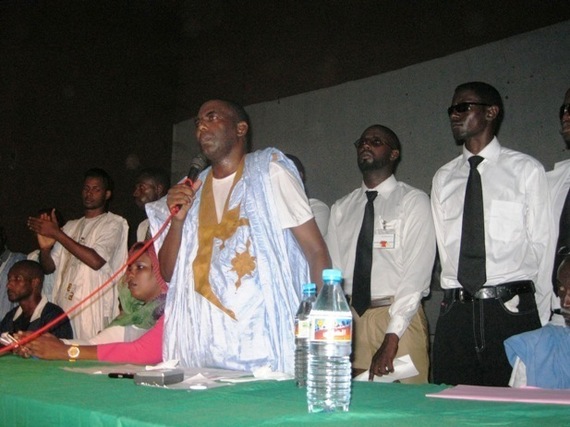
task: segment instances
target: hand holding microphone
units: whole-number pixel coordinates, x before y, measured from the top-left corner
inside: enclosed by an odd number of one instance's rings
[[[208,165],[208,161],[204,155],[201,153],[195,156],[191,162],[187,178],[181,183],[174,186],[168,191],[167,198],[167,205],[173,214],[173,219],[183,220],[194,201],[196,192],[203,183],[197,178],[202,171]]]

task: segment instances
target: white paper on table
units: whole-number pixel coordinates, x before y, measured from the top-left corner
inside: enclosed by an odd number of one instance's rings
[[[419,373],[408,354],[394,359],[393,364],[394,368],[394,372],[386,375],[379,376],[375,374],[373,381],[376,382],[389,383],[418,375]],[[352,380],[356,381],[369,381],[369,369],[367,371],[357,376]]]
[[[267,380],[275,380],[279,381],[292,379],[294,378],[292,375],[281,372],[277,372],[273,371],[268,367],[266,366],[253,371],[251,375],[238,377],[226,378],[220,378],[221,382],[236,383],[249,382]]]
[[[145,370],[149,371],[150,370],[173,369],[178,366],[179,361],[176,359],[172,359],[170,360],[164,361],[159,363],[155,365],[147,365],[145,366]]]
[[[230,385],[230,384],[220,382],[217,378],[210,378],[200,373],[189,377],[185,374],[185,379],[181,382],[165,386],[165,388],[174,389],[194,390],[198,391],[205,390]]]
[[[95,366],[89,367],[85,367],[79,368],[71,366],[63,367],[64,370],[79,373],[99,375],[106,375],[110,373],[126,373],[133,374],[145,371],[145,367],[140,365],[128,364],[115,365]]]
[[[230,386],[229,380],[245,377],[249,381],[256,380],[250,372],[228,370],[213,368],[177,368],[183,370],[185,379],[181,382],[164,386],[151,386],[170,389],[199,390],[205,390],[222,386]],[[100,366],[95,366],[84,368],[77,368],[67,367],[63,369],[70,371],[87,374],[106,375],[110,373],[126,373],[133,374],[150,370],[163,369],[172,369],[177,365],[177,361],[167,361],[154,366],[145,366],[129,364],[120,364]],[[265,376],[270,377],[269,373]],[[221,382],[222,378],[225,382]]]

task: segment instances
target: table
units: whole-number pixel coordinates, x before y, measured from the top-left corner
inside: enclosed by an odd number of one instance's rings
[[[350,413],[307,414],[305,390],[296,388],[293,381],[268,381],[239,384],[202,391],[171,390],[139,386],[129,379],[112,379],[105,376],[83,374],[60,369],[71,364],[66,361],[46,361],[34,359],[22,359],[12,355],[0,356],[0,426],[7,426],[155,426],[258,426],[262,425],[285,426],[405,426],[424,427],[431,426],[498,425],[503,426],[570,425],[570,406],[464,401],[427,398],[425,394],[443,390],[446,386],[389,384],[361,382],[354,383]],[[101,362],[76,361],[72,366],[81,367],[105,365]]]

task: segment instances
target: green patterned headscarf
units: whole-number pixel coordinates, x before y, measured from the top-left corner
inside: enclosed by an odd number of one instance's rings
[[[145,302],[135,299],[131,294],[128,288],[127,278],[126,274],[122,277],[118,285],[119,300],[121,305],[121,313],[113,320],[109,326],[126,326],[133,325],[139,328],[146,329],[153,327],[157,319],[163,314],[166,296],[167,286],[161,276],[157,257],[153,245],[150,245],[145,253],[150,257],[152,264],[152,270],[162,291],[158,297],[151,301]],[[131,248],[129,252],[129,257],[143,246],[144,242],[137,242]]]

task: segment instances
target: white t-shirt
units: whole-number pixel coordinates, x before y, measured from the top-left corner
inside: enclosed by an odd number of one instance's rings
[[[279,217],[279,221],[283,229],[295,227],[305,223],[314,217],[308,199],[302,186],[298,179],[291,174],[287,169],[275,162],[271,162],[270,167],[270,178],[274,196],[274,200],[277,207]],[[235,176],[235,173],[221,179],[213,178],[212,184],[218,222],[222,220],[223,210]]]

